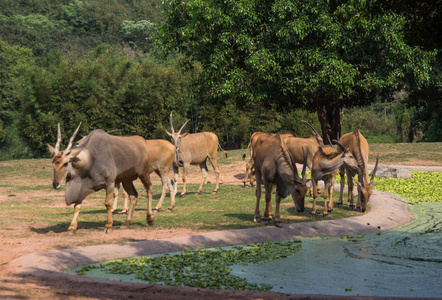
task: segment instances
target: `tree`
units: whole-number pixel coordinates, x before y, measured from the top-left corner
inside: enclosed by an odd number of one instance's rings
[[[377,100],[379,96],[388,97],[397,89],[416,89],[428,82],[431,64],[437,52],[406,45],[404,35],[405,17],[392,11],[371,16],[363,13],[368,7],[365,1],[351,1],[332,5],[327,0],[313,0],[307,1],[285,0],[265,1],[253,0],[235,1],[171,0],[166,5],[166,20],[160,30],[160,39],[167,52],[177,51],[202,64],[203,70],[200,74],[198,88],[194,90],[199,96],[201,102],[227,103],[232,98],[239,108],[250,106],[277,107],[281,109],[300,107],[317,113],[324,136],[336,137],[340,132],[340,109],[354,106],[367,105]]]

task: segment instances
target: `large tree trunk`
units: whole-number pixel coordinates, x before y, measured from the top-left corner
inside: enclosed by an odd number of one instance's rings
[[[324,144],[329,144],[327,135],[332,139],[338,139],[341,135],[340,112],[340,107],[332,103],[324,105],[318,102],[320,101],[315,101],[315,106],[320,124],[321,124],[322,133],[324,142]]]

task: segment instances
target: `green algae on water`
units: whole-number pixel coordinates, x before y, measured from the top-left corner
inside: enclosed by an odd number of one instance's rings
[[[173,253],[115,260],[104,263],[84,266],[75,270],[80,275],[94,276],[99,273],[99,277],[115,280],[145,282],[176,286],[184,286],[202,288],[248,290],[269,290],[273,287],[266,283],[250,283],[245,279],[232,274],[230,266],[235,265],[245,266],[249,264],[258,265],[290,256],[300,250],[302,243],[298,240],[293,241],[256,243],[243,246],[189,250]]]

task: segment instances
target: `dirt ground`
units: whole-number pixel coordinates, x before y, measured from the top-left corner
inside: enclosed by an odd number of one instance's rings
[[[68,236],[64,233],[43,236],[36,233],[29,237],[29,228],[15,228],[13,223],[8,230],[0,229],[0,299],[121,299],[134,298],[157,299],[242,299],[299,299],[305,297],[301,295],[294,295],[260,292],[225,291],[173,287],[156,285],[145,285],[112,283],[78,282],[66,281],[63,277],[39,278],[32,276],[25,277],[17,275],[17,270],[10,265],[11,261],[17,258],[31,253],[70,248],[70,244],[85,241],[85,245],[90,240],[99,240],[105,243],[115,239],[129,237],[135,240],[154,240],[193,235],[199,233],[187,229],[143,230],[115,230],[112,234],[108,234],[89,231],[87,229],[81,230],[74,236]],[[245,162],[238,162],[231,165],[221,165],[221,183],[226,184],[242,184],[242,175]],[[196,183],[200,181],[200,172],[196,166],[187,182]],[[208,181],[214,182],[213,169],[209,168],[209,174]]]

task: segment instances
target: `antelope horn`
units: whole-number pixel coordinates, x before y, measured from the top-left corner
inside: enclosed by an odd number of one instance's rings
[[[83,122],[80,122],[75,131],[71,137],[69,141],[69,143],[65,151],[67,151],[71,149],[73,144],[73,140],[74,140],[77,134],[82,123]]]
[[[55,147],[54,155],[58,153],[60,148],[61,140],[61,136],[60,123],[58,123],[58,128],[57,139]]]
[[[327,137],[330,145],[332,146],[333,144],[331,140],[329,135],[327,133]]]
[[[372,172],[372,176],[370,182],[371,183],[373,183],[374,179],[378,164],[379,154],[378,154],[376,159],[376,163],[374,168]]]
[[[112,130],[105,132],[109,134],[122,131],[122,129],[114,129],[116,130]]]
[[[303,153],[303,168],[301,173],[302,177],[302,180],[305,180],[306,178],[306,171],[307,157],[304,147],[302,147]]]
[[[341,150],[345,152],[347,149],[338,141],[334,139],[333,138],[333,142],[338,145],[341,149]]]
[[[181,127],[179,131],[178,132],[181,136],[182,131],[187,124],[190,120],[189,118]]]
[[[170,117],[170,122],[171,130],[172,134],[175,133],[174,131],[172,119],[172,113],[174,112],[171,112]]]
[[[314,131],[317,136],[319,136],[319,134],[312,125],[308,122],[304,120],[301,120],[301,122],[303,122],[309,125],[313,131]]]
[[[275,135],[279,138],[281,150],[285,159],[288,160],[286,152],[288,152],[288,156],[290,157],[291,167],[295,174],[297,174],[296,164],[294,159],[290,151],[286,149],[285,144],[281,138],[280,134],[279,133]]]

